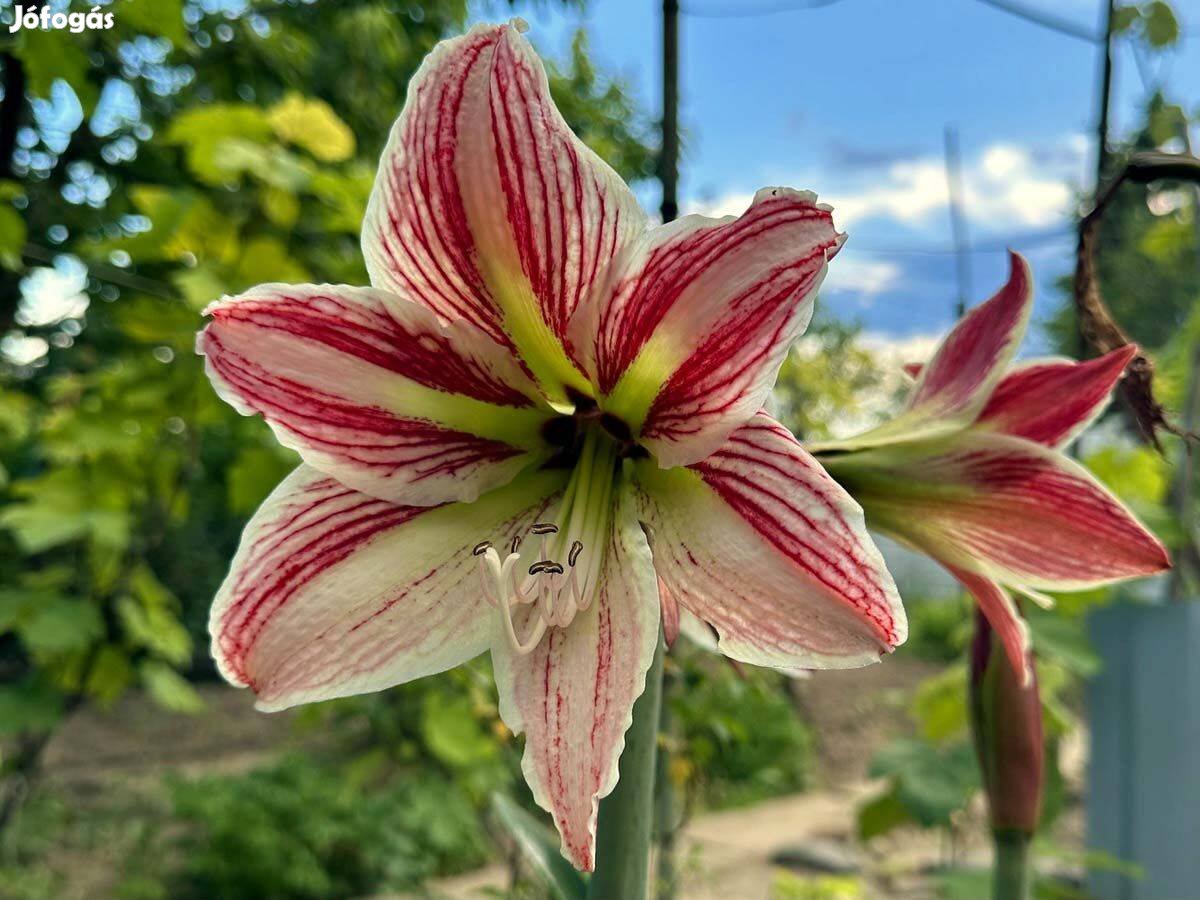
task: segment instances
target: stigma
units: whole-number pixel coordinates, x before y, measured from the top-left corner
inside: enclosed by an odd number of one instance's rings
[[[567,545],[556,524],[537,522],[527,531],[532,540],[526,541],[519,535],[511,539],[504,558],[490,541],[479,542],[471,551],[478,561],[483,596],[492,608],[496,609],[511,649],[519,655],[527,655],[535,648],[550,628],[567,628],[577,615],[590,607],[592,597],[589,558],[581,541],[573,540]],[[531,607],[530,613],[524,616],[527,634],[518,635],[513,611],[521,607]],[[523,565],[522,545],[537,542],[537,551],[524,557],[534,561]],[[567,552],[556,559],[557,551],[565,546]]]

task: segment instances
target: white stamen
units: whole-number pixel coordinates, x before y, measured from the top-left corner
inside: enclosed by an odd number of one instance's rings
[[[550,628],[567,628],[578,614],[590,608],[599,585],[604,556],[612,525],[612,502],[618,462],[615,449],[602,437],[589,431],[574,470],[562,494],[555,513],[556,524],[544,521],[532,523],[525,534],[512,537],[507,555],[503,560],[488,540],[477,544],[472,552],[481,559],[479,567],[484,599],[498,611],[512,651],[522,655],[530,653]],[[532,624],[524,639],[518,636],[513,613],[515,607],[527,608],[521,619]],[[524,564],[521,557],[522,549],[527,550]]]
[[[521,557],[518,552],[511,552],[502,560],[493,546],[487,542],[476,545],[475,554],[479,559],[479,572],[484,599],[499,612],[506,635],[513,651],[521,655],[531,652],[550,627],[565,628],[571,624],[577,614],[587,609],[591,599],[581,587],[577,562],[586,557],[582,542],[572,541],[566,567],[544,556],[528,568],[530,572],[522,577],[519,573]],[[534,606],[526,617],[534,622],[529,633],[523,640],[517,633],[512,610],[521,606]],[[549,539],[557,532],[534,531],[542,538],[541,549],[545,555],[551,550]],[[514,541],[512,546],[520,548],[520,541]]]

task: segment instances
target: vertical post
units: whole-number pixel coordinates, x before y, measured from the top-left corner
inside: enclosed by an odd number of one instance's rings
[[[1097,134],[1096,191],[1098,194],[1108,166],[1109,153],[1108,146],[1110,122],[1113,64],[1113,23],[1116,0],[1107,0],[1103,29],[1103,54],[1099,103]]]
[[[970,251],[966,217],[960,153],[957,129],[951,125],[947,125],[944,134],[944,146],[945,166],[949,200],[952,236],[955,249],[958,296],[955,311],[955,318],[962,318],[971,294]]]
[[[660,211],[664,224],[678,217],[678,169],[679,147],[678,122],[679,96],[679,57],[678,52],[679,0],[662,0],[662,126],[659,165],[659,176],[662,192]],[[660,900],[674,900],[677,890],[677,873],[675,865],[675,842],[678,814],[678,800],[670,773],[670,754],[666,746],[659,746],[657,755],[655,791],[656,895]],[[663,673],[659,726],[659,736],[669,736],[672,730],[669,696],[676,677]]]
[[[1102,39],[1102,60],[1098,104],[1096,165],[1093,198],[1099,198],[1109,161],[1109,139],[1113,65],[1113,22],[1116,4],[1116,0],[1106,0]],[[1082,330],[1082,324],[1077,313],[1076,318],[1078,332],[1076,357],[1082,358],[1086,355],[1088,346]],[[1084,221],[1081,217],[1079,228],[1079,243],[1082,250]],[[1078,452],[1076,444],[1070,452],[1074,455]]]
[[[662,9],[662,130],[659,163],[659,177],[662,188],[661,215],[663,222],[670,222],[678,216],[678,204],[677,199],[679,143],[678,133],[679,79],[678,35],[679,0],[663,0]]]

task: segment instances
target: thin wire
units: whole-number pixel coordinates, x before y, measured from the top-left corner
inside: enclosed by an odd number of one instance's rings
[[[835,5],[843,0],[804,0],[800,2],[790,1],[768,6],[750,8],[734,7],[705,9],[681,6],[680,10],[681,14],[694,18],[720,19],[725,18],[747,18],[768,16],[792,12],[813,10]]]
[[[965,248],[968,253],[1003,253],[1013,246],[1034,247],[1052,243],[1057,240],[1074,236],[1074,230],[1069,228],[1060,228],[1055,230],[1014,235],[1007,238],[973,244]],[[882,255],[951,255],[958,251],[952,246],[922,245],[897,245],[859,244],[852,241],[846,245],[846,252],[857,252]]]
[[[1093,30],[1064,18],[1059,17],[1010,0],[978,0],[976,1],[1043,27],[1071,37],[1097,44],[1102,42],[1103,37]]]

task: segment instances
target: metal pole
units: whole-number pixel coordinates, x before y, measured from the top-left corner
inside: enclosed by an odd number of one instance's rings
[[[675,688],[677,676],[674,666],[664,666],[658,728],[660,744],[658,748],[655,785],[655,895],[658,900],[674,900],[678,890],[678,873],[676,865],[676,838],[679,825],[679,801],[670,772],[671,753],[668,741],[662,739],[673,732],[670,698]],[[678,33],[679,23],[679,0],[662,0],[662,127],[659,172],[662,194],[660,210],[663,223],[673,221],[678,215],[678,173],[679,139],[678,133],[679,81]]]
[[[1103,43],[1104,53],[1102,66],[1097,135],[1096,193],[1099,193],[1108,164],[1109,157],[1108,142],[1109,138],[1113,64],[1113,23],[1116,0],[1107,0],[1104,24]]]
[[[662,9],[662,129],[659,165],[659,176],[662,187],[661,215],[663,222],[670,222],[678,216],[678,204],[677,200],[679,144],[678,127],[679,83],[678,32],[679,7],[678,0],[663,0]]]
[[[955,319],[963,317],[971,294],[971,280],[969,238],[966,217],[960,153],[957,129],[951,125],[947,125],[944,134],[945,167],[949,198],[952,235],[955,248],[958,295]]]

